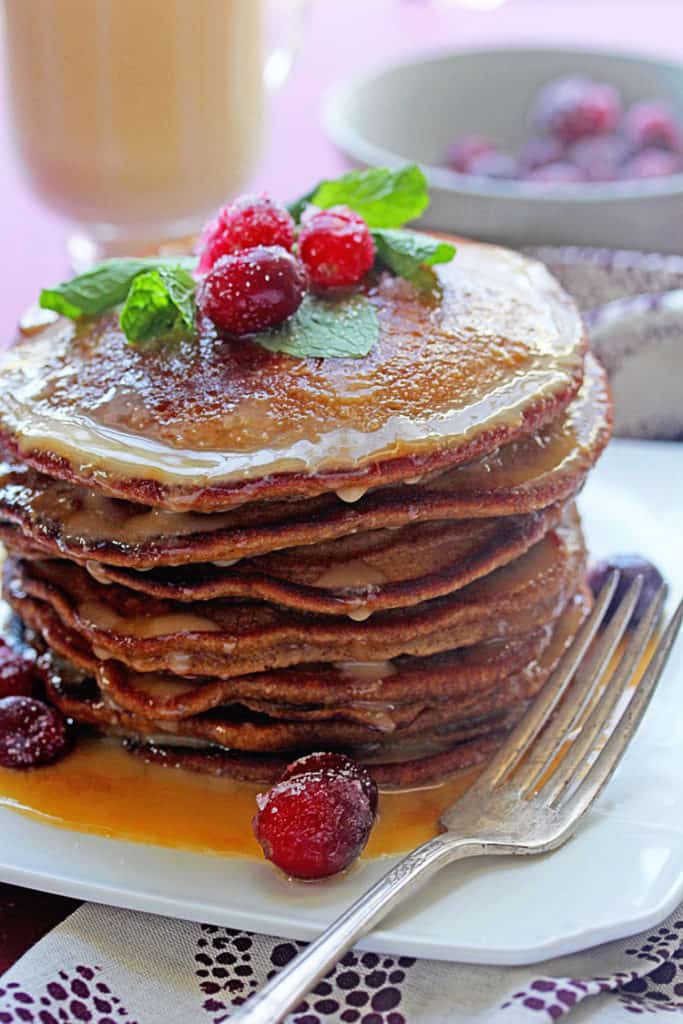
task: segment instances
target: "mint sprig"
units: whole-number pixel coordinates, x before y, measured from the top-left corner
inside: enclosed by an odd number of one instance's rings
[[[180,267],[190,272],[196,265],[195,258],[114,258],[103,262],[86,272],[50,288],[42,290],[39,301],[41,307],[73,319],[79,319],[84,316],[99,316],[125,302],[132,284],[137,276],[151,270]]]
[[[144,271],[135,277],[130,287],[123,310],[120,315],[120,324],[129,343],[139,343],[155,339],[162,340],[182,336],[196,336],[196,311],[195,300],[196,282],[190,273],[180,265]]]
[[[341,298],[324,298],[308,293],[304,298],[298,310],[278,328],[252,336],[252,340],[273,352],[280,352],[302,358],[309,357],[332,358],[359,358],[367,355],[378,341],[379,327],[376,310],[368,298],[359,292]]]
[[[86,273],[42,291],[39,305],[73,319],[96,316],[121,307],[120,323],[128,342],[135,344],[151,340],[196,335],[196,282],[192,274],[197,264],[195,257],[181,258],[124,258],[107,260]],[[299,222],[308,204],[324,209],[343,204],[361,215],[372,232],[376,250],[376,265],[404,277],[421,289],[433,289],[438,283],[432,267],[452,260],[456,249],[448,242],[404,228],[405,223],[422,215],[430,202],[425,176],[416,164],[395,168],[371,168],[351,171],[335,179],[324,180],[288,206],[291,214]],[[342,297],[323,297],[307,294],[297,312],[276,329],[252,335],[252,340],[270,350],[298,357],[358,358],[367,355],[380,336],[376,309],[365,295],[358,292]]]
[[[364,170],[353,170],[336,179],[323,180],[312,190],[289,205],[289,210],[295,220],[299,220],[307,203],[325,209],[337,205],[345,205],[361,215],[370,228],[399,228],[408,221],[418,218],[426,209],[429,203],[427,181],[421,169],[413,163],[399,168],[374,167]]]
[[[452,244],[429,235],[405,229],[385,229],[372,232],[376,247],[376,260],[397,275],[411,281],[420,288],[433,288],[435,281],[435,276],[431,268],[436,264],[449,262],[455,257],[456,249]]]

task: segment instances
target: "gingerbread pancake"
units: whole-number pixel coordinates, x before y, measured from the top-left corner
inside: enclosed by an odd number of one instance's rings
[[[188,603],[226,597],[249,600],[262,600],[280,606],[317,613],[344,614],[360,622],[382,609],[412,606],[421,602],[449,594],[517,558],[541,539],[561,518],[561,507],[552,507],[526,516],[425,523],[352,535],[333,542],[310,545],[232,564],[209,564],[145,571],[109,567],[90,562],[85,565],[93,577],[103,583],[116,582],[141,593]]]
[[[277,550],[316,543],[366,531],[437,520],[514,515],[532,512],[575,495],[608,440],[612,416],[604,370],[588,355],[584,380],[578,395],[556,420],[537,432],[466,465],[430,475],[420,483],[398,485],[371,492],[350,505],[333,494],[297,501],[255,502],[222,514],[174,513],[108,497],[83,486],[56,480],[19,463],[8,462],[0,472],[0,538],[16,549],[102,564],[143,569],[248,558]]]
[[[404,788],[409,789],[438,783],[450,776],[485,763],[503,743],[510,729],[515,723],[510,715],[507,720],[499,723],[495,731],[453,744],[447,741],[418,744],[415,750],[407,750],[407,743],[403,744],[405,759],[383,761],[364,759],[364,763],[381,789]],[[125,738],[122,743],[127,751],[148,763],[241,781],[255,782],[270,785],[280,778],[291,757],[280,755],[253,755],[237,751],[227,751],[216,748],[200,748],[170,744],[162,738],[157,743],[144,739]]]
[[[576,590],[585,569],[585,550],[576,511],[573,506],[565,510],[563,521],[521,557],[453,594],[408,607],[376,612],[364,623],[343,617],[310,614],[253,602],[218,599],[189,605],[138,594],[116,584],[102,585],[77,565],[63,562],[8,559],[5,569],[5,597],[26,623],[42,632],[47,642],[57,646],[60,627],[77,633],[102,659],[115,658],[143,672],[168,671],[181,676],[215,676],[223,678],[320,660],[381,661],[404,654],[424,655],[529,631],[550,621]]]
[[[77,322],[60,320],[19,341],[6,355],[0,373],[0,440],[23,461],[53,477],[86,485],[101,493],[172,510],[216,511],[258,499],[304,498],[331,492],[356,498],[366,490],[418,478],[427,473],[468,462],[531,433],[558,417],[580,388],[583,375],[584,334],[577,308],[540,263],[498,247],[462,242],[453,261],[438,268],[439,289],[426,295],[388,273],[373,277],[363,287],[379,318],[379,341],[363,359],[297,359],[244,340],[220,340],[206,329],[202,337],[155,349],[128,345],[115,316]]]
[[[437,687],[422,688],[419,683],[433,677],[434,659],[424,659],[424,664],[405,668],[415,683],[414,700],[392,705],[384,694],[385,711],[383,717],[359,711],[355,718],[347,704],[317,709],[310,704],[269,704],[263,707],[236,693],[226,699],[222,706],[178,719],[158,713],[166,697],[159,694],[158,679],[134,708],[124,707],[114,699],[120,690],[106,686],[99,692],[87,678],[78,681],[59,659],[48,655],[48,687],[51,699],[68,715],[110,734],[126,736],[137,744],[172,743],[176,753],[165,755],[193,762],[192,767],[228,773],[238,774],[246,755],[257,778],[269,778],[273,755],[293,753],[319,741],[327,746],[353,750],[355,755],[376,765],[384,764],[384,782],[392,780],[390,765],[412,764],[418,778],[425,778],[433,758],[489,735],[497,742],[502,730],[510,727],[523,712],[526,701],[535,695],[560,657],[588,608],[588,597],[579,592],[546,635],[535,656],[524,668],[512,669],[493,684],[463,686],[460,691],[443,692]],[[135,692],[136,673],[130,674],[131,692]],[[465,759],[476,747],[463,749]],[[126,674],[122,666],[116,666],[115,673]],[[404,778],[405,770],[393,778]],[[166,686],[180,685],[167,680]]]

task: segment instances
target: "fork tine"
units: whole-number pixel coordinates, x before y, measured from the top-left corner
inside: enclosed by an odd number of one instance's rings
[[[576,788],[568,791],[568,795],[559,801],[556,808],[566,820],[575,821],[589,808],[609,780],[642,719],[665,667],[683,620],[683,601],[681,601],[659,642],[645,673],[619,720],[614,726],[610,737],[584,777]]]
[[[536,795],[550,804],[556,802],[570,783],[575,785],[590,769],[590,763],[586,760],[596,744],[596,738],[603,735],[606,725],[632,681],[635,672],[656,629],[667,590],[666,586],[661,586],[649,605],[640,623],[627,643],[617,666],[568,751]]]
[[[579,629],[573,642],[564,655],[531,706],[477,781],[474,788],[479,789],[496,786],[507,772],[516,766],[521,758],[540,731],[562,696],[583,658],[602,621],[616,589],[620,573],[615,570],[608,578],[599,594],[592,612]]]
[[[535,786],[548,770],[555,759],[562,744],[568,737],[578,717],[592,698],[601,678],[613,655],[627,627],[640,594],[643,578],[639,576],[634,579],[619,605],[612,619],[592,651],[576,673],[571,689],[571,699],[565,703],[548,723],[544,732],[532,749],[529,756],[520,766],[513,777],[515,786],[523,796]]]

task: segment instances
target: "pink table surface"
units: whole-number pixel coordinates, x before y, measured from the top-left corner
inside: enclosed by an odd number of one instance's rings
[[[324,136],[319,119],[320,99],[326,88],[339,79],[406,54],[439,50],[503,44],[549,43],[621,49],[677,58],[682,57],[680,0],[509,0],[507,5],[492,13],[473,12],[442,3],[430,5],[426,0],[313,0],[311,20],[305,46],[287,85],[271,102],[268,136],[260,169],[248,188],[264,188],[285,199],[307,188],[320,177],[341,172],[345,163]],[[21,171],[12,158],[7,112],[4,101],[4,84],[0,84],[0,190],[2,214],[0,225],[4,256],[0,273],[0,346],[10,338],[17,318],[43,285],[65,275],[64,240],[66,226],[36,201],[23,183]],[[0,972],[74,907],[74,902],[0,885]]]
[[[341,172],[345,162],[323,135],[319,113],[321,96],[333,82],[403,55],[429,51],[504,44],[548,43],[621,49],[677,58],[682,57],[680,0],[512,0],[494,12],[480,12],[463,9],[445,1],[431,3],[427,0],[313,0],[309,28],[302,52],[288,83],[272,98],[266,143],[260,168],[248,188],[264,188],[285,199],[305,189],[321,176]],[[67,228],[32,196],[13,157],[3,83],[0,98],[0,188],[4,258],[0,278],[0,344],[11,336],[19,313],[35,298],[39,287],[65,276],[64,236]]]

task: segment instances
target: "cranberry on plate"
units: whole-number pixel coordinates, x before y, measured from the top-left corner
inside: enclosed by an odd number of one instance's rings
[[[0,699],[0,767],[25,769],[52,763],[65,754],[68,748],[67,724],[59,711],[39,700],[24,696],[11,696]]]
[[[629,624],[629,628],[634,628],[641,620],[648,606],[664,581],[659,569],[651,562],[637,554],[617,554],[601,561],[592,566],[589,573],[588,581],[594,596],[599,593],[611,572],[615,570],[620,570],[620,577],[616,590],[605,617],[605,622],[610,620],[632,582],[638,575],[642,575],[642,585],[640,594]]]
[[[199,271],[206,274],[220,257],[258,246],[280,246],[290,251],[294,241],[294,220],[286,209],[264,193],[258,196],[250,195],[242,196],[220,210],[216,218],[205,228],[199,244]]]
[[[281,246],[259,246],[220,257],[198,287],[197,304],[201,313],[210,318],[220,329],[237,336],[261,331],[279,325],[297,310],[305,294],[307,281],[305,271],[296,257]]]
[[[258,812],[253,821],[254,833],[268,859],[290,876],[305,880],[325,878],[344,870],[356,859],[366,844],[375,818],[377,795],[376,788],[366,769],[342,755],[321,753],[309,755],[288,766],[280,780],[265,794],[257,795]]]
[[[319,771],[330,771],[359,780],[369,802],[373,814],[377,812],[378,796],[377,785],[367,769],[342,753],[324,752],[315,752],[301,757],[287,766],[279,781],[283,781],[308,772]]]
[[[372,235],[364,219],[346,206],[336,206],[329,209],[322,210],[312,207],[304,212],[298,239],[299,254],[305,266],[312,285],[318,289],[343,288],[358,284],[374,263],[375,247]]]

